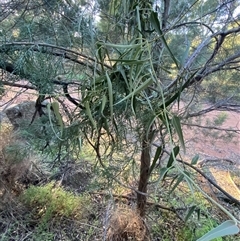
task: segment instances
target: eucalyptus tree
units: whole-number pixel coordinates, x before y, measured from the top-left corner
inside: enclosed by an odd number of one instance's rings
[[[165,152],[169,156],[166,165],[158,171],[157,180],[163,179],[172,168],[177,167],[179,174],[179,183],[183,178],[194,187],[195,184],[185,171],[177,164],[176,158],[180,151],[185,149],[180,121],[194,114],[188,113],[188,109],[194,98],[200,94],[197,90],[206,80],[210,84],[218,73],[226,73],[232,76],[239,72],[240,52],[237,37],[240,31],[239,22],[239,13],[234,10],[239,6],[239,1],[228,0],[222,1],[180,1],[176,3],[170,0],[158,1],[134,1],[103,0],[87,2],[83,1],[24,1],[20,2],[10,0],[1,3],[1,27],[0,66],[4,73],[0,83],[3,87],[7,85],[33,89],[39,93],[39,99],[51,98],[53,102],[52,107],[59,120],[59,126],[54,132],[61,146],[84,140],[88,142],[95,151],[99,163],[108,173],[112,179],[131,189],[137,193],[137,207],[141,216],[145,215],[148,192],[147,187],[157,164]],[[127,165],[116,155],[120,150],[124,158],[133,164],[135,170],[139,164],[139,177],[137,190],[116,177]],[[171,110],[187,94],[189,102],[183,113],[177,114]],[[58,113],[58,101],[70,119],[64,123]],[[9,78],[14,75],[28,80],[28,86],[16,83],[17,78]],[[138,161],[135,153],[141,153]],[[153,158],[150,154],[154,150]],[[175,134],[179,137],[176,141]]]

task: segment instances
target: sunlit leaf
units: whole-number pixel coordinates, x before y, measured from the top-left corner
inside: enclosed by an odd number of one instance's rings
[[[59,140],[62,140],[56,132],[53,125],[52,120],[52,109],[51,111],[52,104],[50,103],[47,104],[47,109],[49,121],[51,128],[55,135]]]
[[[199,154],[198,154],[194,156],[191,162],[192,165],[198,164],[197,163],[199,159]]]
[[[112,84],[111,80],[107,72],[106,71],[106,75],[108,87],[109,101],[110,115],[112,121],[113,119],[113,97]]]
[[[130,45],[119,44],[105,43],[103,44],[106,46],[116,48],[121,48],[125,49],[130,48],[130,49],[137,48],[142,45],[140,44],[128,44]]]
[[[202,237],[196,241],[208,241],[221,237],[228,235],[233,235],[239,233],[239,229],[236,223],[232,220],[228,220],[226,221],[210,231]]]
[[[52,103],[51,104],[52,108],[55,116],[60,127],[61,135],[63,134],[63,130],[64,126],[62,118],[59,111],[59,104],[58,102],[54,102]]]
[[[107,100],[107,99],[106,95],[103,95],[101,105],[101,114],[104,118],[105,117],[103,112],[105,108]]]

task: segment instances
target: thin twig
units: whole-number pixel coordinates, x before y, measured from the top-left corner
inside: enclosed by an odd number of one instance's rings
[[[234,132],[240,134],[240,130],[238,129],[232,129],[220,128],[213,126],[203,126],[196,124],[182,123],[181,121],[182,126],[183,125],[189,126],[202,128],[207,129],[213,129],[221,131],[232,132]]]
[[[200,174],[206,179],[216,188],[226,196],[234,203],[239,206],[240,206],[240,201],[235,198],[232,196],[218,185],[211,179],[209,177],[196,167],[192,165],[191,164],[181,160],[177,159],[176,159],[177,161],[182,163],[190,167]]]

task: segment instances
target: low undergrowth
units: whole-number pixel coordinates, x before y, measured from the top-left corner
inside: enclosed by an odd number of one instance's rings
[[[195,241],[220,223],[226,218],[198,191],[194,191],[184,182],[179,183],[173,192],[170,191],[174,184],[172,176],[177,175],[173,171],[163,182],[159,182],[157,187],[155,178],[149,186],[149,201],[145,220],[140,217],[136,210],[136,193],[124,187],[120,183],[128,183],[133,189],[137,188],[137,179],[130,178],[131,171],[137,173],[137,164],[132,161],[127,165],[113,169],[111,165],[105,169],[101,169],[95,164],[92,152],[85,150],[82,154],[81,159],[76,162],[65,163],[64,168],[59,167],[59,175],[51,174],[51,168],[38,184],[23,186],[20,194],[16,195],[10,185],[8,189],[8,202],[3,203],[0,208],[0,241],[27,240],[31,241],[42,240],[57,241],[102,240],[115,241],[120,240],[151,241]],[[8,160],[19,162],[16,155],[17,147],[13,149],[11,134],[11,130],[5,131],[4,148],[8,150],[9,156]],[[239,239],[239,235],[215,239],[215,241],[234,241]],[[21,184],[21,180],[9,172],[14,185]],[[119,182],[111,177],[114,172]],[[227,205],[229,209],[236,209],[235,205],[231,206]],[[84,186],[79,189],[78,184]],[[91,176],[86,174],[91,172]]]
[[[86,216],[88,210],[91,210],[91,201],[90,196],[86,195],[77,196],[70,192],[66,191],[60,186],[59,187],[57,183],[51,182],[43,186],[31,186],[21,195],[20,199],[26,206],[32,210],[32,212],[42,220],[47,222],[52,219],[63,218],[61,217],[68,218],[73,218],[77,220],[82,219]]]

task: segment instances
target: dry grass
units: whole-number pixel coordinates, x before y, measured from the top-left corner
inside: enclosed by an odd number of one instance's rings
[[[30,156],[27,149],[25,147],[24,141],[19,138],[16,133],[13,132],[13,127],[8,124],[2,123],[0,131],[0,187],[1,203],[7,202],[12,194],[18,194],[21,190],[20,185],[17,184],[17,181],[25,175],[26,175],[30,167]]]
[[[147,236],[147,228],[144,222],[135,210],[130,209],[132,208],[124,207],[125,208],[121,207],[122,208],[118,208],[111,214],[107,231],[107,241],[118,241],[129,240],[142,241],[149,240]]]

